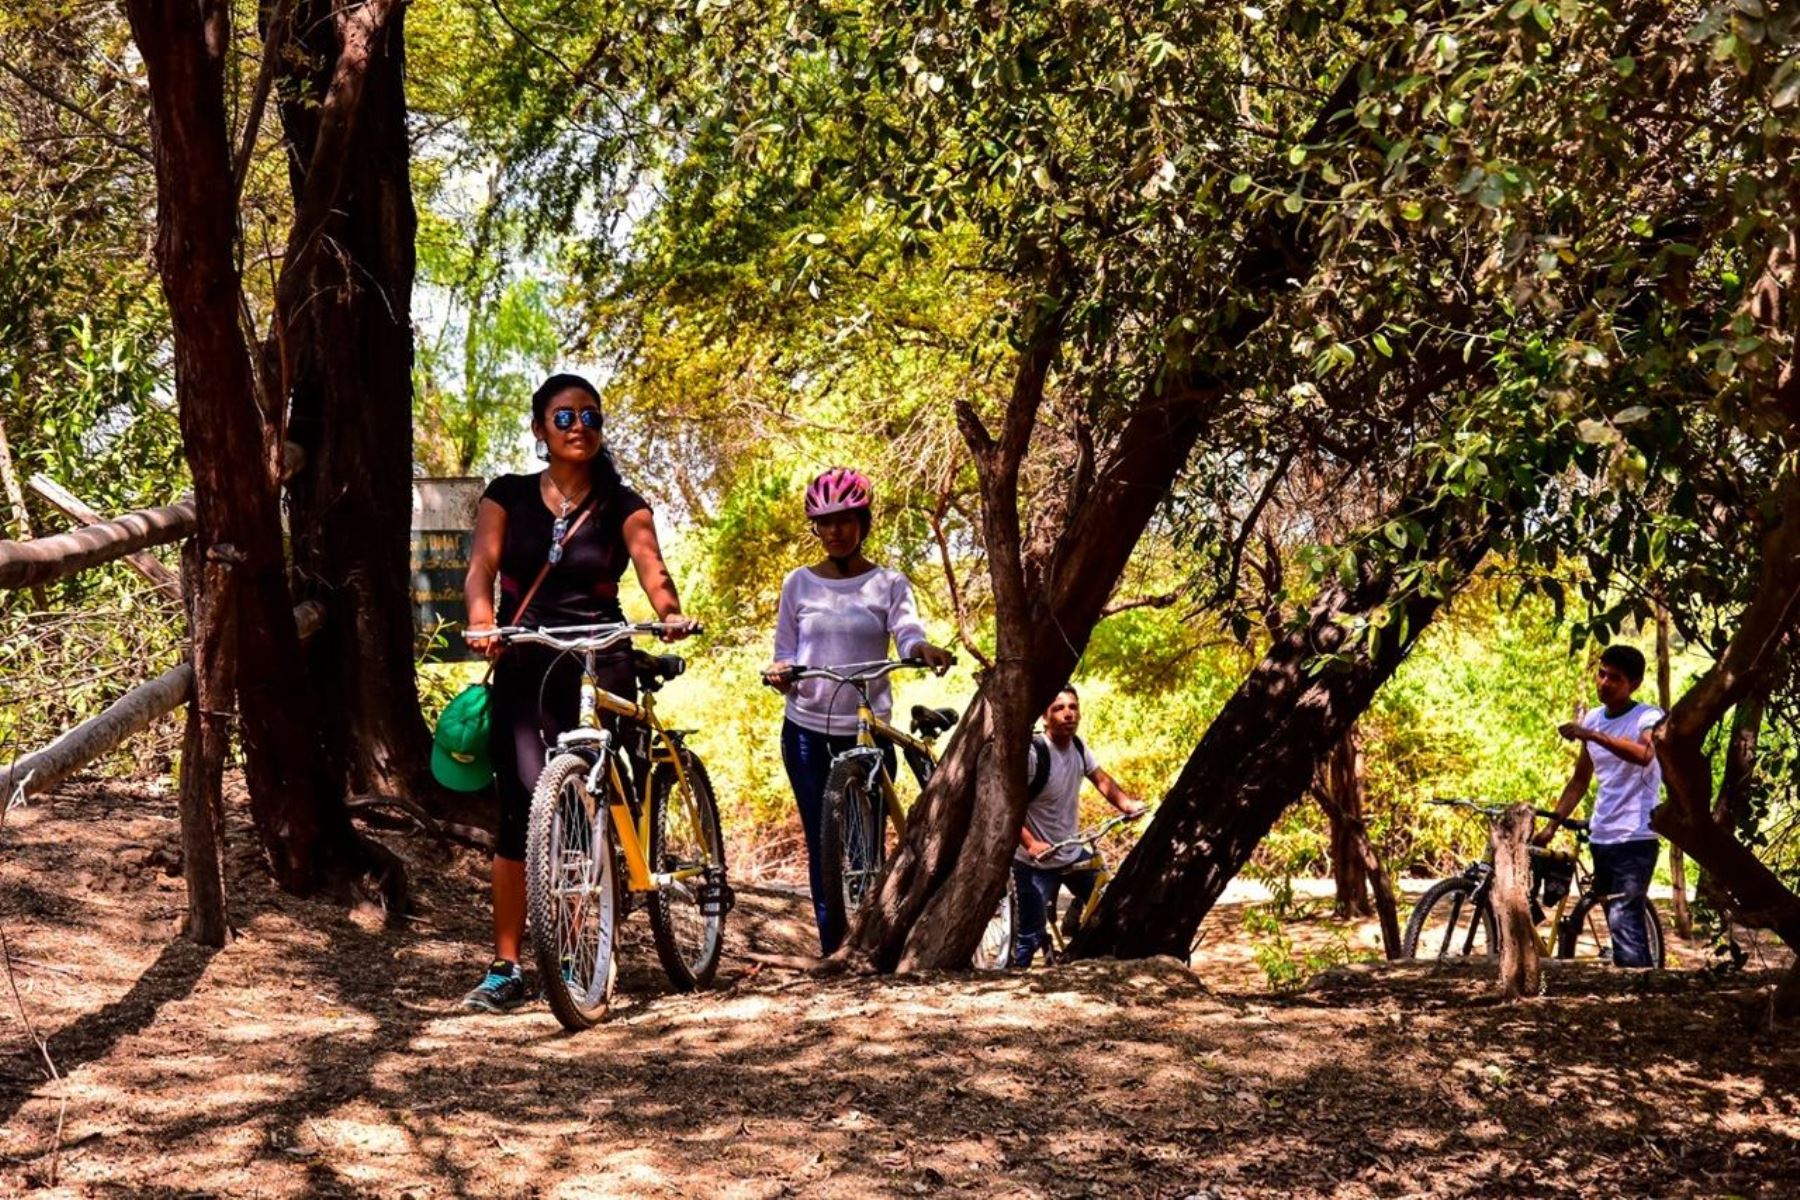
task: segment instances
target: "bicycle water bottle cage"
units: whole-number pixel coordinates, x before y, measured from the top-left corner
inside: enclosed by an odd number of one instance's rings
[[[703,881],[697,891],[698,907],[703,916],[725,917],[735,906],[735,892],[727,882],[724,867],[713,866],[706,868]]]

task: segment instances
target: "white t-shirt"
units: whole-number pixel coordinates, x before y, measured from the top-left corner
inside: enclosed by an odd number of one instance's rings
[[[1089,750],[1074,739],[1065,747],[1059,747],[1054,740],[1047,737],[1043,741],[1050,749],[1050,767],[1045,787],[1029,804],[1025,817],[1026,828],[1044,842],[1055,843],[1074,836],[1079,830],[1079,800],[1082,781],[1100,766]],[[1044,867],[1067,866],[1081,859],[1086,851],[1079,845],[1069,846],[1039,862],[1035,862],[1022,843],[1015,852],[1016,861]],[[1027,755],[1027,780],[1031,780],[1037,769],[1037,741],[1035,737]]]
[[[1650,825],[1650,814],[1659,801],[1661,781],[1660,765],[1655,757],[1642,767],[1623,759],[1599,743],[1589,742],[1585,746],[1593,764],[1598,790],[1591,820],[1590,840],[1596,844],[1615,844],[1657,837]],[[1619,717],[1608,717],[1604,708],[1591,709],[1581,720],[1582,726],[1628,742],[1639,742],[1644,733],[1661,721],[1665,714],[1654,705],[1636,703]]]
[[[817,667],[839,668],[887,659],[890,636],[901,657],[911,656],[926,639],[908,580],[897,571],[879,567],[850,579],[826,579],[805,566],[788,574],[781,591],[773,660]],[[823,678],[799,681],[787,694],[786,715],[800,726],[818,733],[849,735],[856,733],[857,690]],[[869,688],[871,707],[877,716],[888,719],[892,704],[889,682],[883,678]]]

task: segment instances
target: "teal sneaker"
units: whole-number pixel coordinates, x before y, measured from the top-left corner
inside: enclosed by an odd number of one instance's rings
[[[482,981],[462,998],[461,1005],[467,1010],[500,1013],[511,1011],[524,1003],[528,996],[524,980],[516,964],[503,960],[495,960],[490,965]]]

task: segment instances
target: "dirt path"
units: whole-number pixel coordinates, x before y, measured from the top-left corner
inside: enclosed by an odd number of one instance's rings
[[[647,944],[629,951],[618,1015],[591,1033],[567,1037],[540,1006],[506,1019],[460,1015],[450,1007],[486,961],[480,865],[471,855],[434,858],[409,841],[425,908],[404,930],[274,894],[243,861],[232,872],[243,937],[216,954],[170,939],[183,897],[169,865],[176,832],[172,800],[156,793],[83,788],[10,815],[0,845],[0,910],[24,1007],[66,1079],[50,1083],[9,993],[0,1027],[0,1191],[76,1196],[915,1196],[952,1190],[998,1197],[1800,1195],[1800,1037],[1762,1033],[1761,991],[1743,978],[1718,985],[1690,972],[1647,978],[1589,968],[1554,973],[1551,999],[1508,1008],[1485,1003],[1478,982],[1348,968],[1298,997],[1263,995],[1230,913],[1215,921],[1195,973],[1170,961],[1088,964],[1019,974],[821,981],[751,966],[742,951],[804,952],[810,941],[802,907],[786,893],[747,890],[733,919],[723,988],[691,997],[666,994]]]

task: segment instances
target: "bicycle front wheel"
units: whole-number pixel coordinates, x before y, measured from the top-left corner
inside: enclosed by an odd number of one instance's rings
[[[566,753],[551,760],[539,778],[531,807],[527,834],[526,877],[530,940],[543,994],[560,1023],[572,1032],[590,1028],[606,1014],[615,981],[614,936],[618,912],[612,833],[606,804],[587,790],[588,761]]]
[[[679,777],[673,764],[659,763],[652,778],[649,860],[653,872],[675,877],[652,895],[649,905],[650,921],[659,958],[672,985],[683,992],[710,984],[719,966],[727,901],[725,857],[718,810],[710,779],[700,758],[683,748]]]
[[[1443,961],[1447,959],[1492,957],[1496,953],[1498,941],[1495,916],[1485,897],[1475,898],[1475,882],[1459,876],[1438,882],[1424,894],[1410,916],[1403,940],[1404,957]]]
[[[1570,916],[1560,927],[1555,956],[1562,959],[1584,958],[1611,961],[1613,952],[1603,904],[1597,897],[1587,896],[1578,901]],[[1647,941],[1651,965],[1658,969],[1666,967],[1666,945],[1660,918],[1653,903],[1646,900],[1643,905]]]
[[[996,912],[992,916],[972,957],[971,964],[976,970],[1000,970],[1010,967],[1016,931],[1017,906],[1016,901],[1016,886],[1009,868],[1007,884]]]
[[[823,796],[822,869],[823,899],[830,945],[841,942],[851,921],[873,890],[885,862],[882,796],[871,788],[867,764],[854,758],[834,762]]]

